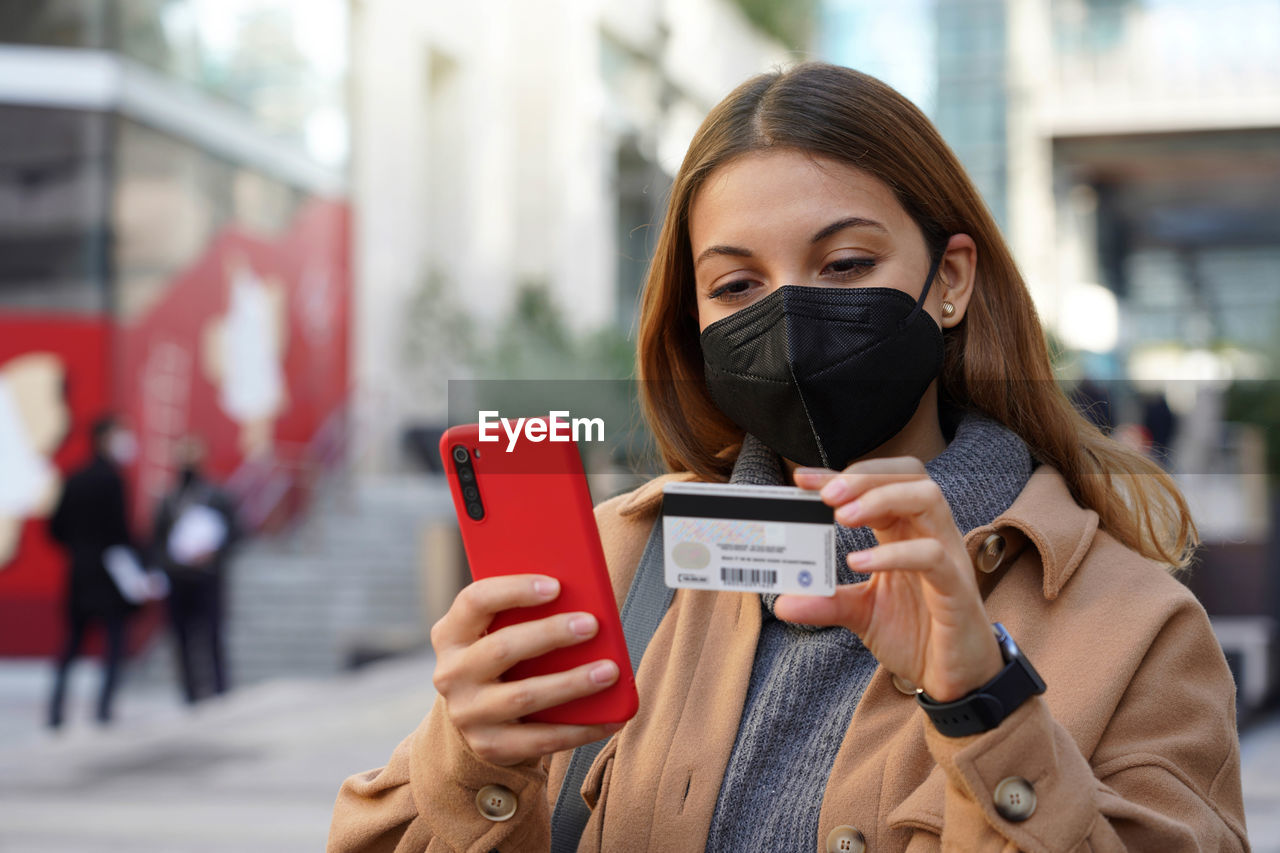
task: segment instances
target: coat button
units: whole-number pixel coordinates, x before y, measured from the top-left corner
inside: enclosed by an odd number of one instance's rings
[[[977,567],[984,573],[992,573],[1002,564],[1006,548],[1006,539],[999,534],[993,533],[986,537],[977,555]]]
[[[863,853],[866,849],[865,837],[857,828],[847,825],[840,825],[831,830],[826,839],[826,853]]]
[[[1037,801],[1036,794],[1032,785],[1022,777],[1012,776],[1001,780],[996,786],[993,797],[995,809],[1001,817],[1012,822],[1022,822],[1031,817],[1035,810]]]
[[[508,788],[501,785],[491,784],[480,789],[476,797],[476,803],[480,812],[486,819],[497,822],[506,821],[515,814],[517,807],[517,799],[514,793]]]
[[[921,691],[912,682],[895,674],[892,677],[892,682],[895,688],[900,692],[906,695],[914,696]]]

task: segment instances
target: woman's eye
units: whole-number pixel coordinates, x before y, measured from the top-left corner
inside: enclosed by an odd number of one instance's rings
[[[722,285],[713,289],[708,295],[710,299],[718,299],[724,301],[731,301],[746,293],[752,283],[748,280],[736,280]]]
[[[853,277],[869,272],[877,264],[873,258],[847,257],[834,260],[826,266],[825,270],[839,277]]]

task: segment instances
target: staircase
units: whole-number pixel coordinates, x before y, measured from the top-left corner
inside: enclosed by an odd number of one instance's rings
[[[453,510],[443,475],[412,475],[329,481],[316,498],[307,517],[287,533],[245,541],[233,559],[227,581],[226,649],[232,687],[284,676],[327,676],[364,661],[425,646],[429,629],[427,579],[434,567],[428,565],[423,535],[434,525],[453,524]],[[174,681],[172,640],[160,637],[139,660],[130,679]]]

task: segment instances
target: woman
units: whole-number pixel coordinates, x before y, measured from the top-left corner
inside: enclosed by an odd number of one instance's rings
[[[641,711],[623,728],[521,724],[520,715],[602,689],[618,677],[608,662],[511,685],[496,679],[512,662],[594,634],[593,618],[571,614],[484,634],[493,613],[554,598],[555,584],[531,575],[483,581],[466,588],[432,632],[440,700],[382,769],[346,780],[335,810],[330,850],[546,850],[550,821],[574,747],[609,736],[580,789],[591,810],[581,850],[1172,850],[1245,848],[1232,680],[1202,609],[1169,572],[1185,565],[1196,534],[1181,495],[1161,470],[1106,438],[1076,413],[1055,384],[1035,311],[1001,237],[955,157],[916,108],[880,82],[845,68],[808,64],[748,81],[711,112],[693,141],[675,182],[642,307],[639,356],[645,412],[671,473],[596,508],[618,600],[625,595],[656,517],[663,483],[675,479],[799,485],[835,507],[843,583],[833,598],[678,590],[636,672]]]

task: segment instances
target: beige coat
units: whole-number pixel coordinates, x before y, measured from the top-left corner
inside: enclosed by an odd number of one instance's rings
[[[870,851],[1117,851],[1246,850],[1232,679],[1203,609],[1179,581],[1097,529],[1098,516],[1076,505],[1059,473],[1041,465],[1009,511],[965,537],[971,553],[995,530],[1009,543],[1001,566],[978,577],[990,619],[1001,620],[1049,685],[1046,693],[1027,702],[993,731],[963,738],[942,737],[883,668],[877,670],[858,705],[829,777],[812,850],[827,850],[828,836],[838,826],[857,827]],[[637,674],[641,711],[602,749],[581,791],[593,808],[580,851],[703,851],[746,694],[761,618],[758,595],[681,589],[653,638]],[[329,851],[546,851],[550,817],[569,754],[512,768],[488,765],[470,750],[437,702],[420,727],[399,745],[386,767],[346,779],[337,798]],[[662,482],[681,475],[669,475],[597,506],[596,515],[619,602],[624,597],[660,502]],[[1033,785],[1037,808],[1025,822],[1006,821],[992,805],[996,786],[1007,777],[1021,777]],[[504,822],[491,822],[476,809],[476,792],[487,784],[505,785],[517,794],[516,814]]]

